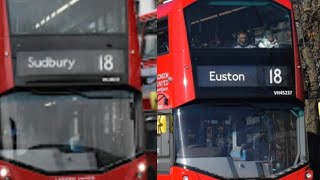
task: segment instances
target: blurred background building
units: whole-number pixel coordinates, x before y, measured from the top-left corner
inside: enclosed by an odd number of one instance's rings
[[[156,0],[140,0],[140,15],[146,14],[150,12],[151,12],[156,9]]]

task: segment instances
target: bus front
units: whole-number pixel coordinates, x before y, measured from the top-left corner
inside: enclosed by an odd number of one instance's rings
[[[158,136],[158,179],[205,180],[236,179],[266,179],[299,180],[312,179],[312,172],[309,167],[304,118],[303,90],[302,75],[294,21],[290,1],[284,0],[252,0],[248,1],[218,0],[176,0],[158,7],[158,57],[157,61],[158,73],[157,80],[159,107],[157,128]]]
[[[0,48],[4,54],[0,59],[1,84],[0,92],[0,180],[59,180],[146,179],[146,161],[143,153],[143,125],[140,74],[140,63],[134,7],[134,0],[61,0],[57,1],[47,0],[2,0],[0,4],[0,20],[4,28],[0,31]]]

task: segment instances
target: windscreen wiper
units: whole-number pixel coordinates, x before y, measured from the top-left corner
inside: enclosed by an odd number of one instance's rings
[[[109,164],[99,169],[100,170],[104,171],[109,169],[113,169],[113,168],[118,166],[124,163],[133,161],[134,159],[134,157],[129,157],[120,159],[119,160]]]

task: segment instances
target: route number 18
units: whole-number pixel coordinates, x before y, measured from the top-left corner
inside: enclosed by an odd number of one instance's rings
[[[282,73],[280,69],[278,68],[274,69],[270,69],[270,84],[275,84],[273,83],[277,84],[281,84],[283,80],[282,76],[281,75]]]
[[[112,71],[114,67],[113,60],[113,56],[109,54],[105,55],[100,55],[99,60],[99,67],[100,71]]]

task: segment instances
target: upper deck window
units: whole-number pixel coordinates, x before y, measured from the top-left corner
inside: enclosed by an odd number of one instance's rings
[[[12,35],[21,34],[83,34],[106,33],[126,33],[126,0],[45,0],[8,0],[9,16],[10,27]]]
[[[184,9],[190,46],[191,49],[198,48],[291,48],[292,46],[290,11],[277,3],[269,0],[232,1],[212,0],[197,0],[199,1]]]
[[[168,33],[168,20],[166,19],[162,20],[158,20],[157,25],[157,31],[158,29],[157,36],[157,51],[158,55],[160,55],[167,54],[169,51]]]

